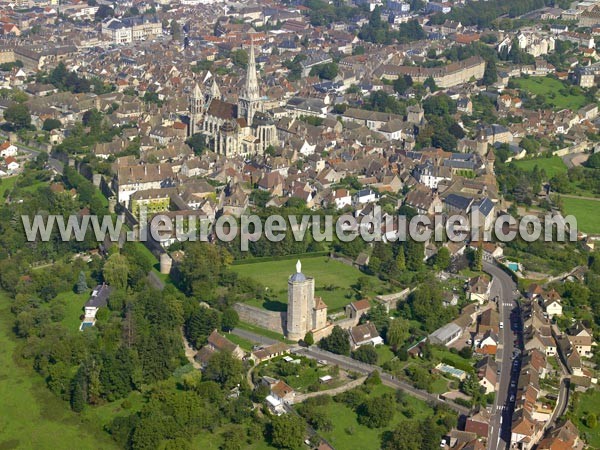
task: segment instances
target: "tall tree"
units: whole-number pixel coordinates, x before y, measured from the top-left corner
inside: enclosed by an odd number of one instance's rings
[[[410,330],[409,332],[410,325],[409,321],[401,317],[396,317],[395,319],[390,321],[386,337],[388,345],[395,351],[403,345],[410,335]]]
[[[76,291],[79,295],[87,291],[88,289],[85,273],[81,270],[78,277],[78,280],[76,286]]]
[[[300,417],[294,414],[285,414],[280,416],[273,416],[271,424],[271,444],[275,447],[285,449],[294,449],[302,447],[303,438],[305,433],[305,427],[304,423]]]
[[[127,285],[129,265],[126,257],[118,253],[115,253],[109,257],[103,268],[103,276],[108,284],[118,289],[124,289]]]
[[[5,110],[3,115],[5,120],[11,124],[15,129],[20,129],[29,127],[31,124],[31,117],[29,109],[26,104],[16,103],[11,103]]]

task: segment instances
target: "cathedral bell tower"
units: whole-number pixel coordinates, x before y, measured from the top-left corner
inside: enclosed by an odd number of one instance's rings
[[[203,115],[205,103],[205,99],[203,94],[198,84],[196,83],[191,95],[190,94],[189,101],[190,120],[189,127],[189,134],[190,136],[201,131],[201,127],[197,125],[199,121],[201,121]]]

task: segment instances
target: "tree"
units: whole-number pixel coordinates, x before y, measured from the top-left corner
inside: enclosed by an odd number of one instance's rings
[[[220,351],[213,354],[210,358],[204,372],[204,378],[218,383],[226,389],[230,389],[232,388],[241,381],[243,370],[242,362],[234,356],[231,352],[225,351]]]
[[[338,74],[339,69],[337,64],[333,62],[322,64],[313,67],[310,72],[310,76],[319,76],[319,78],[329,80],[333,80]]]
[[[430,75],[423,83],[424,87],[428,87],[431,92],[435,92],[437,90],[437,86],[433,78]]]
[[[370,428],[381,428],[387,426],[393,417],[395,407],[395,403],[393,397],[389,395],[385,395],[378,398],[369,398],[360,405],[357,409],[358,418],[357,419],[360,424],[365,425]]]
[[[194,154],[199,155],[207,149],[206,136],[201,133],[196,133],[191,136],[185,141],[188,146],[190,146],[194,153]]]
[[[319,343],[320,347],[324,349],[333,353],[344,355],[349,355],[350,351],[350,345],[349,338],[347,332],[340,327],[341,326],[336,325],[333,329],[331,334],[327,337],[323,338]]]
[[[596,169],[600,169],[600,152],[590,155],[586,163],[586,166],[592,168]]]
[[[288,449],[295,449],[301,447],[305,431],[305,427],[304,423],[300,417],[294,414],[285,414],[280,416],[273,416],[271,424],[271,443],[274,447]]]
[[[86,389],[86,379],[83,367],[80,367],[72,381],[71,385],[71,389],[70,404],[73,411],[78,412],[83,411],[85,404],[87,400]]]
[[[309,331],[309,332],[306,333],[303,340],[304,342],[307,346],[311,346],[314,345],[314,338],[313,333]]]
[[[400,317],[398,317],[390,321],[388,329],[386,335],[387,344],[395,351],[399,349],[403,345],[410,335],[410,325],[409,321]]]
[[[117,289],[124,289],[127,285],[129,269],[129,264],[127,258],[119,253],[115,253],[109,257],[103,268],[103,277],[107,283]]]
[[[587,427],[592,428],[596,428],[597,424],[597,416],[593,413],[588,413],[588,414],[585,419],[585,424],[586,422]]]
[[[400,272],[404,271],[406,268],[405,256],[404,251],[401,247],[396,257],[396,269],[399,273]]]
[[[378,355],[375,349],[372,345],[363,345],[359,347],[359,348],[352,352],[352,358],[359,361],[369,364],[377,364]]]
[[[55,129],[60,129],[62,125],[62,124],[59,119],[47,118],[49,119],[45,119],[42,128],[45,131],[51,131]]]
[[[95,20],[97,21],[101,21],[107,18],[107,17],[111,17],[115,14],[113,8],[105,4],[101,4],[99,8],[95,14]]]
[[[476,249],[474,254],[473,269],[477,271],[482,271],[483,267],[483,250],[481,246]]]
[[[247,65],[248,65],[249,57],[248,53],[244,50],[242,49],[238,49],[231,52],[231,59],[233,63],[233,64],[241,68],[246,69]]]
[[[451,262],[451,258],[450,253],[447,247],[441,247],[435,257],[435,265],[436,269],[441,270],[446,270],[449,266]]]
[[[221,325],[221,329],[224,331],[230,331],[234,329],[238,325],[239,321],[239,316],[237,312],[232,308],[228,308],[223,311]]]
[[[196,309],[189,317],[185,324],[185,332],[190,344],[196,348],[200,347],[205,343],[208,336],[216,329],[221,328],[221,316],[218,310],[201,306]]]
[[[494,59],[489,59],[486,64],[482,80],[482,83],[487,86],[493,84],[497,81],[498,77],[496,65]]]
[[[173,39],[177,41],[181,39],[181,27],[178,22],[174,19],[172,19],[170,23],[170,33]]]
[[[31,124],[31,117],[28,106],[26,104],[16,103],[11,103],[4,112],[4,119],[12,125],[15,129],[19,129],[28,128]]]
[[[406,450],[422,450],[422,436],[419,421],[411,420],[403,420],[392,432],[384,433],[382,443],[382,450],[395,450],[399,449]]]
[[[246,448],[246,434],[244,428],[238,425],[237,426],[230,428],[223,433],[223,443],[220,448],[220,450],[241,450]]]
[[[80,271],[76,287],[76,291],[78,294],[82,294],[88,290],[85,273],[82,271]]]

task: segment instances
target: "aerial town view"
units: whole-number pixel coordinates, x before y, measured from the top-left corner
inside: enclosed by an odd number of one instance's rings
[[[600,0],[0,0],[0,450],[110,450],[114,449],[209,450],[571,450],[600,449],[600,53]]]

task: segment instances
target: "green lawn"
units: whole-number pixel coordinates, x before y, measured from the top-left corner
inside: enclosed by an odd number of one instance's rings
[[[117,448],[114,442],[102,430],[107,412],[101,409],[90,409],[88,414],[79,416],[71,412],[67,403],[60,400],[47,389],[42,378],[28,367],[22,367],[16,363],[15,352],[17,344],[12,334],[12,315],[9,308],[9,299],[0,292],[0,449],[70,449],[74,448],[95,450]]]
[[[355,299],[355,291],[351,286],[356,284],[359,277],[367,277],[372,281],[374,293],[383,293],[386,285],[375,277],[365,275],[355,268],[323,256],[302,258],[302,273],[315,278],[315,294],[322,297],[323,301],[328,305],[330,311],[339,310]],[[269,290],[271,299],[267,301],[258,301],[248,303],[271,310],[282,311],[287,308],[287,283],[289,276],[295,272],[296,259],[288,260],[234,265],[230,268],[241,276],[252,278],[265,286]]]
[[[380,448],[381,439],[381,435],[384,431],[391,430],[402,420],[407,418],[401,412],[396,411],[389,427],[382,429],[372,429],[362,425],[357,422],[357,415],[353,410],[344,404],[333,401],[327,407],[327,415],[332,420],[333,428],[330,432],[323,432],[322,434],[335,448],[344,449],[348,449],[375,450]],[[424,402],[411,396],[406,395],[406,399],[407,407],[413,411],[415,415],[410,419],[421,420],[432,414],[432,409]],[[385,393],[394,393],[393,389],[380,385],[374,388],[370,395],[378,397]]]
[[[254,344],[251,342],[232,333],[228,333],[224,335],[226,336],[225,337],[232,342],[240,346],[242,349],[247,351],[251,351]]]
[[[64,304],[65,308],[65,316],[61,322],[71,330],[77,330],[79,327],[81,322],[80,317],[84,312],[83,307],[90,297],[91,291],[79,294],[72,292],[63,292],[58,294],[57,297],[50,302],[50,308],[53,302],[60,302]]]
[[[545,158],[545,157],[514,161],[514,164],[519,168],[526,171],[533,171],[536,165],[539,170],[545,170],[548,180],[558,174],[565,173],[567,172],[567,167],[559,156],[553,156],[550,158]]]
[[[12,190],[16,181],[18,177],[19,176],[14,176],[10,177],[2,178],[0,184],[0,198],[4,199],[4,195],[6,191]]]
[[[374,348],[375,349],[378,355],[378,359],[377,364],[381,366],[382,365],[394,358],[394,354],[388,345],[379,345]]]
[[[282,335],[275,332],[257,326],[242,322],[241,322],[235,327],[238,328],[243,329],[260,335],[269,338],[283,342],[292,343],[292,341],[286,340]]]
[[[574,215],[577,219],[578,229],[584,232],[591,233],[600,233],[600,221],[598,221],[598,211],[600,208],[600,201],[590,200],[578,198],[570,198],[562,197],[561,200],[563,204],[565,214],[570,215]]]
[[[600,390],[592,388],[582,395],[580,394],[576,407],[573,414],[573,421],[580,431],[582,437],[584,437],[589,445],[593,448],[600,449],[600,425],[593,428],[586,427],[585,420],[588,413],[594,413],[597,417],[600,412]]]
[[[558,109],[563,109],[568,108],[575,111],[588,103],[585,97],[579,89],[577,93],[565,92],[570,90],[562,81],[548,77],[531,77],[529,78],[519,78],[513,80],[519,88],[532,94],[544,96],[547,103]]]

